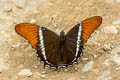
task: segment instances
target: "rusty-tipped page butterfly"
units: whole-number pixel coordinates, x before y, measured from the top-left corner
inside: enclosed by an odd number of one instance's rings
[[[61,67],[67,67],[72,65],[76,63],[77,63],[78,58],[82,55],[82,52],[84,44],[90,36],[95,29],[97,29],[97,27],[99,27],[102,22],[102,18],[99,16],[95,16],[84,20],[76,25],[69,31],[68,31],[65,35],[63,30],[62,32],[61,30],[60,35],[58,35],[52,31],[42,26],[34,24],[26,23],[21,23],[16,25],[15,28],[17,33],[22,36],[26,39],[28,40],[28,41],[32,46],[32,47],[36,49],[37,51],[38,56],[44,64],[45,66],[47,65],[51,68],[55,68],[57,69]]]

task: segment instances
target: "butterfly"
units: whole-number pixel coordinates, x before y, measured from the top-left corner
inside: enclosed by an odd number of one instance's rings
[[[32,47],[36,49],[37,53],[36,53],[40,59],[44,64],[44,66],[50,66],[48,67],[57,69],[61,67],[65,67],[66,68],[73,65],[73,64],[77,63],[78,58],[82,55],[83,55],[83,51],[84,45],[87,41],[90,36],[94,31],[94,30],[98,28],[102,22],[102,17],[100,16],[94,16],[89,18],[88,18],[77,24],[65,34],[63,30],[62,32],[61,30],[60,35],[58,35],[54,32],[42,26],[34,24],[26,23],[21,23],[16,25],[15,28],[16,32],[23,37],[28,40],[28,41],[32,46]]]

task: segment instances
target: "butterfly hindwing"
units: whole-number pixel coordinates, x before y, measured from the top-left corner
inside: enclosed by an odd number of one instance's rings
[[[59,48],[58,50],[59,46],[58,42],[59,36],[57,34],[50,30],[44,27],[41,27],[42,32],[43,40],[45,51],[46,61],[44,57],[43,59],[44,56],[41,55],[42,53],[40,45],[39,47],[40,43],[39,44],[37,48],[38,48],[37,50],[37,54],[38,54],[40,58],[41,56],[41,60],[44,61],[45,64],[49,64],[51,66],[59,64],[57,63],[60,62],[60,57],[58,53],[59,52]],[[39,36],[40,38],[40,35]]]
[[[81,34],[82,30],[81,27],[81,23],[79,23],[73,27],[66,35],[66,39],[65,50],[65,54],[66,54],[69,61],[68,60],[69,64],[73,65],[72,64],[75,62],[77,62],[77,58],[81,55],[79,54],[83,54],[82,53],[83,44],[82,46],[83,42],[82,44]],[[78,44],[77,40],[78,42],[78,36],[79,38],[79,47],[76,45]],[[77,51],[77,46],[79,48],[78,54]]]

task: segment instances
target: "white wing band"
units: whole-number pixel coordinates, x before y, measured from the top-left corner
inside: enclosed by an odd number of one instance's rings
[[[79,24],[81,25],[77,27],[79,27],[77,40],[76,50],[76,54],[75,57],[77,57],[79,51],[80,43],[81,39],[80,41],[82,29],[82,24],[81,26],[82,23]]]
[[[42,27],[39,27],[39,34],[40,46],[42,53],[43,56],[45,60],[47,59],[46,56],[44,44],[43,35],[42,31]]]

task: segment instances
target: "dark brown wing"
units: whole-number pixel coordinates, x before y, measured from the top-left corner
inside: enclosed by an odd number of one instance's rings
[[[82,43],[81,32],[83,31],[80,30],[81,28],[80,29],[81,23],[80,23],[76,25],[66,34],[66,40],[65,47],[64,51],[65,50],[64,56],[63,57],[65,58],[65,62],[68,64],[72,64],[71,65],[75,62],[77,62],[77,60],[80,55],[81,53],[82,55],[83,42]],[[78,36],[79,36],[79,50],[77,54],[76,53],[77,46]],[[79,32],[81,34],[78,35]]]
[[[46,65],[48,65],[52,67],[55,67],[59,64],[60,60],[60,54],[58,54],[59,52],[58,48],[59,48],[58,40],[59,36],[55,33],[53,31],[46,29],[48,28],[42,27],[43,38],[44,48],[45,46],[45,51],[46,61],[42,53],[41,48],[39,45],[40,45],[40,42],[39,44],[37,47],[37,53],[38,55],[44,63]]]

